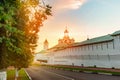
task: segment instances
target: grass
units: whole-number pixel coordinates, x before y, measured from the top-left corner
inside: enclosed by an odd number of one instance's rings
[[[120,77],[120,72],[116,72],[105,70],[95,70],[87,68],[82,67],[80,68],[72,67],[68,66],[54,65],[42,65],[45,66],[55,68],[66,70],[67,70],[71,71],[76,70],[80,72],[86,71],[90,71],[90,72],[98,74],[96,73],[111,73],[113,75],[119,75]]]
[[[14,80],[15,76],[15,71],[13,70],[8,70],[7,73],[7,80]]]
[[[25,69],[21,69],[19,72],[19,75],[18,80],[29,80],[29,79],[27,75],[24,70]],[[7,73],[7,80],[14,80],[15,76],[15,70],[8,70]]]

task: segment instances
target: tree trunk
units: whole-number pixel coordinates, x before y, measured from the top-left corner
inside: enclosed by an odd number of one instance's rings
[[[15,68],[15,80],[17,80],[18,76],[19,78],[19,73],[18,68]]]

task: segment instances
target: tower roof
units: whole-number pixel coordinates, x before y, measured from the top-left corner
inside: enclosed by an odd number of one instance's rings
[[[64,32],[64,33],[68,33],[67,27]]]
[[[47,38],[44,42],[44,43],[48,43]]]

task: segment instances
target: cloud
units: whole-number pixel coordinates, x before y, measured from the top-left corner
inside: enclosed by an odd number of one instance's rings
[[[48,0],[51,2],[49,2],[51,6],[52,4],[53,10],[61,11],[59,10],[71,10],[78,9],[88,0]]]

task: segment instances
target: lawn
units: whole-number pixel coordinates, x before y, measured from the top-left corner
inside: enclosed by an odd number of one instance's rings
[[[117,75],[118,76],[119,75],[120,77],[120,72],[110,71],[106,69],[107,70],[99,70],[99,67],[97,71],[97,68],[95,71],[93,67],[93,69],[91,68],[92,69],[85,67],[80,67],[78,68],[73,66],[69,66],[57,65],[41,65],[44,66],[60,69],[73,71],[76,70],[80,72],[89,71],[93,73],[111,73],[113,75]]]
[[[29,79],[27,75],[24,70],[25,69],[21,69],[19,72],[19,75],[18,80],[29,80]],[[14,80],[15,76],[15,70],[8,70],[7,73],[7,80]]]

